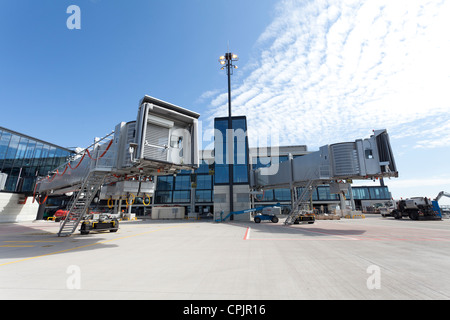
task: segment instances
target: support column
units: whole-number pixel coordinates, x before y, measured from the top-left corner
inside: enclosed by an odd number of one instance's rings
[[[46,201],[43,202],[45,203],[40,204],[38,210],[36,218],[36,220],[43,220],[44,218],[44,213],[46,206]],[[44,198],[45,198],[43,194],[42,196]]]
[[[341,216],[342,217],[344,217],[345,213],[346,204],[345,203],[345,198],[344,191],[341,191],[339,194],[340,200]]]

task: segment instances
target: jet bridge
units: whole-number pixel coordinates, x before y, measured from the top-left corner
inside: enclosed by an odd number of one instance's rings
[[[132,190],[148,194],[154,193],[154,185],[152,181],[154,176],[173,174],[179,170],[192,170],[198,167],[199,162],[198,139],[198,122],[199,114],[169,103],[146,95],[140,102],[136,121],[118,123],[113,132],[101,139],[96,139],[95,143],[74,156],[67,162],[37,181],[34,193],[42,199],[49,195],[53,195],[74,192],[74,198],[59,235],[69,235],[74,232],[78,224],[85,214],[94,197],[103,185],[101,196],[105,199],[124,195]]]
[[[284,188],[290,188],[292,196],[292,209],[287,221],[295,220],[295,215],[299,213],[299,208],[308,198],[313,188],[320,184],[329,184],[331,193],[338,193],[342,190],[347,190],[349,183],[337,183],[341,181],[372,179],[390,177],[398,177],[398,173],[390,143],[387,130],[373,130],[373,135],[366,139],[359,139],[352,142],[343,142],[322,146],[318,151],[280,163],[274,164],[270,167],[257,169],[250,172],[250,187],[257,190]],[[304,187],[303,193],[298,197],[293,191],[295,187]]]
[[[360,139],[353,142],[345,142],[322,146],[318,151],[277,164],[274,164],[267,168],[261,168],[251,171],[250,176],[250,186],[256,189],[263,189],[284,188],[294,186],[304,186],[311,180],[325,182],[331,182],[336,180],[353,179],[372,179],[384,177],[398,177],[398,174],[390,144],[388,135],[386,130],[376,130],[370,138],[364,140]]]

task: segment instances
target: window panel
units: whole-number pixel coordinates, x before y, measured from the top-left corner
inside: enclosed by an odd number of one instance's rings
[[[274,189],[274,196],[275,200],[280,201],[287,201],[291,200],[290,189],[282,188],[284,189]]]
[[[248,178],[247,165],[234,165],[233,168],[233,179],[234,183],[248,183]]]
[[[212,192],[209,190],[196,190],[195,197],[195,201],[198,202],[212,202]]]
[[[156,194],[155,199],[155,203],[159,204],[172,203],[172,191],[157,191]]]
[[[24,159],[23,166],[29,166],[32,164],[34,153],[36,146],[36,142],[31,140],[30,140],[27,146]]]
[[[215,168],[215,175],[214,180],[215,178],[215,184],[222,184],[229,183],[229,170],[228,165],[216,165]]]
[[[173,194],[173,202],[176,203],[185,203],[190,202],[190,191],[174,191]]]
[[[16,155],[20,139],[20,137],[16,135],[12,135],[11,138],[6,154],[4,163],[3,168],[3,169],[12,168],[14,160],[15,160],[15,155]]]
[[[5,158],[9,143],[10,143],[11,138],[11,134],[8,132],[3,132],[2,136],[0,139],[0,160],[2,160]]]
[[[212,189],[212,176],[208,175],[197,175],[197,189]]]
[[[173,190],[173,176],[159,176],[157,180],[157,189],[160,190]]]
[[[190,190],[191,186],[190,181],[190,176],[186,175],[186,176],[177,175],[175,179],[175,190]]]

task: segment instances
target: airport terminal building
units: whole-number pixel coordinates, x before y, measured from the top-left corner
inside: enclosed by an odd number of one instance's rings
[[[122,210],[134,213],[139,217],[150,217],[153,206],[185,206],[186,217],[203,218],[207,219],[220,212],[236,211],[278,203],[283,207],[289,208],[291,204],[291,193],[289,188],[272,189],[261,192],[252,192],[249,185],[249,174],[250,170],[269,166],[274,163],[280,163],[287,160],[289,156],[296,158],[310,153],[305,145],[285,146],[276,146],[277,154],[273,155],[255,148],[249,148],[247,134],[247,121],[245,116],[232,117],[233,130],[241,130],[244,134],[232,136],[235,141],[232,165],[227,160],[227,139],[228,117],[216,118],[214,122],[215,133],[220,133],[220,140],[217,136],[214,141],[214,150],[202,150],[198,168],[194,172],[182,170],[174,174],[154,177],[156,187],[153,196],[136,194],[133,204],[127,208],[123,203]],[[5,128],[0,127],[0,222],[10,222],[36,219],[39,201],[33,201],[33,191],[37,177],[46,175],[66,161],[75,151]],[[378,204],[383,204],[392,198],[388,188],[381,179],[379,186],[354,186],[348,190],[345,196],[357,210],[370,210]],[[338,195],[331,193],[328,185],[320,185],[315,189],[311,199],[315,209],[325,213],[332,212],[340,202]],[[50,195],[45,203],[46,217],[58,207],[67,204],[69,197],[54,197]],[[97,210],[110,211],[114,208],[108,199],[100,199],[91,205]],[[301,188],[297,188],[297,192],[301,193]]]

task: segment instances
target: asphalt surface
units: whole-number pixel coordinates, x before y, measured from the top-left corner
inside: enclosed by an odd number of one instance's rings
[[[56,237],[59,223],[43,221],[12,224],[0,224],[0,299],[187,299],[262,300],[301,299],[450,299],[450,220],[428,221],[395,220],[374,215],[361,219],[324,220],[311,224],[284,226],[281,219],[278,224],[245,222],[214,223],[209,221],[123,221],[117,233],[93,233],[83,236],[76,234],[64,238]]]

